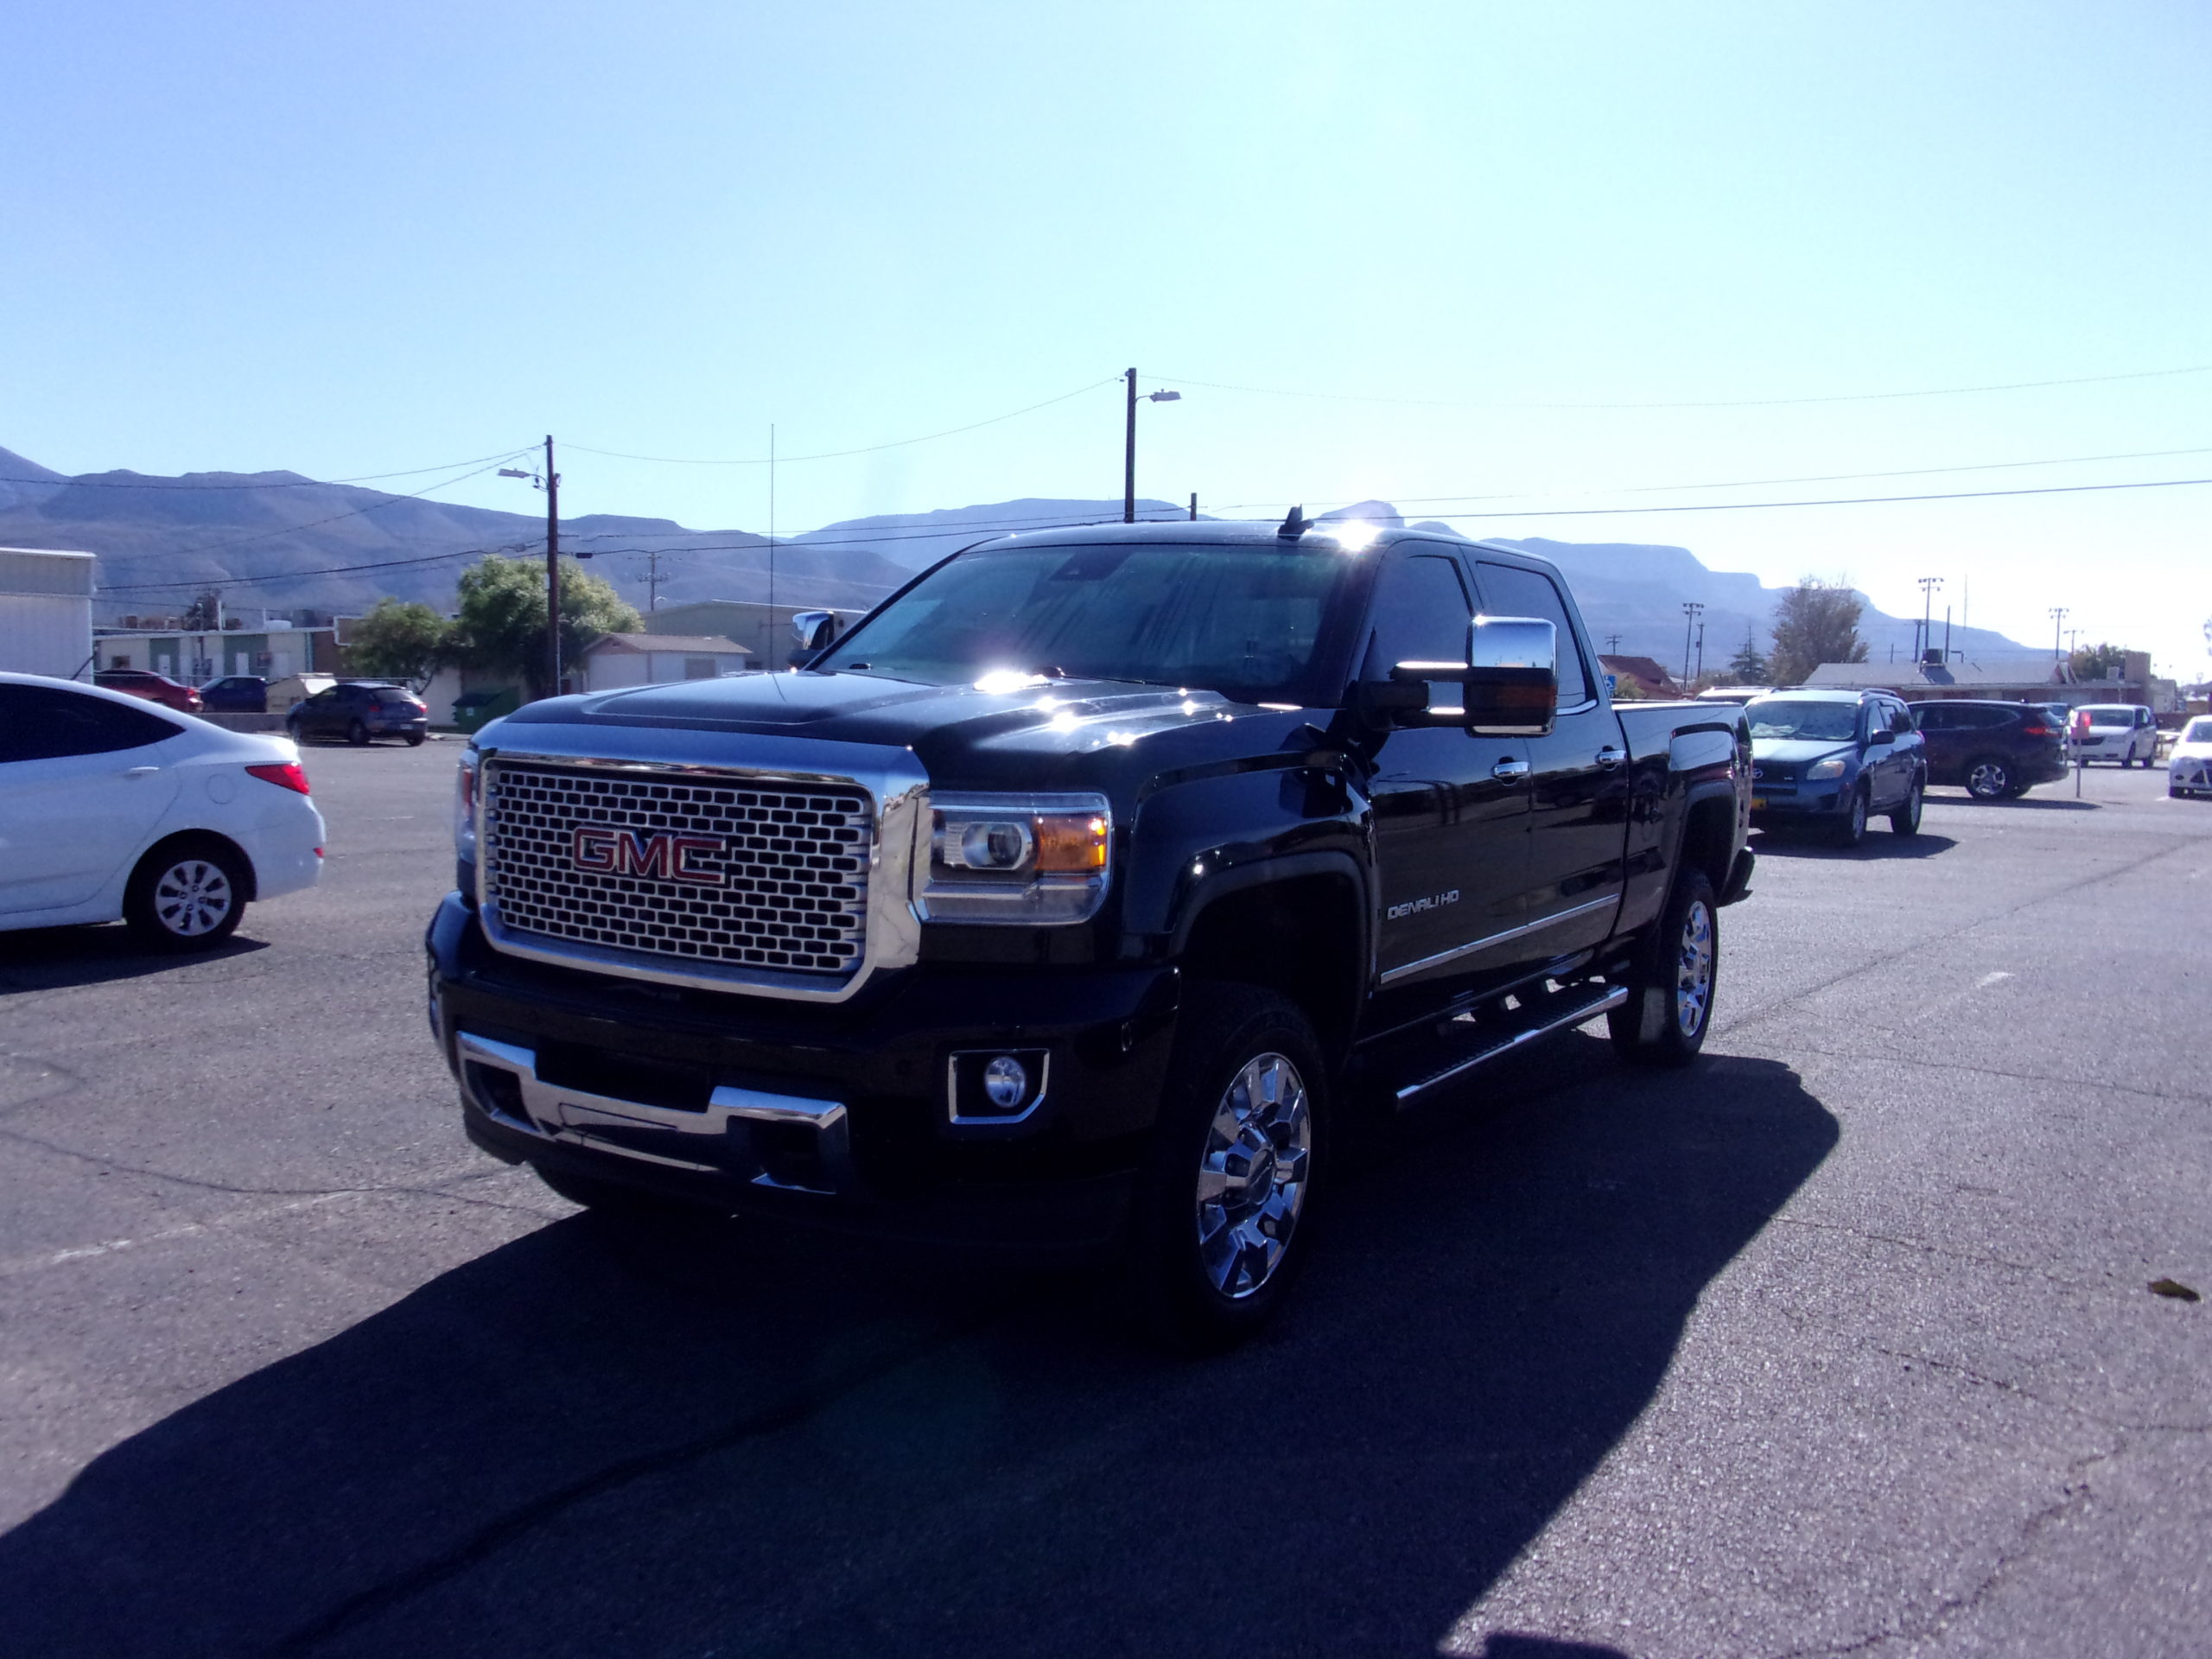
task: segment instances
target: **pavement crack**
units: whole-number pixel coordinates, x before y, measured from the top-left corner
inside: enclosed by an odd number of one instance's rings
[[[2036,1264],[1952,1249],[1920,1239],[1885,1234],[1840,1224],[1784,1215],[1773,1217],[1772,1224],[1836,1234],[1871,1243],[1885,1244],[1944,1259],[2031,1274],[2063,1288],[2074,1290],[2101,1289],[2094,1281],[2068,1278]]]
[[[690,1440],[632,1456],[547,1491],[482,1524],[467,1539],[435,1558],[372,1585],[282,1636],[265,1650],[270,1656],[300,1655],[360,1626],[388,1610],[448,1581],[581,1505],[627,1485],[749,1442],[798,1427],[839,1399],[982,1332],[1001,1316],[995,1311],[847,1366],[833,1376]]]

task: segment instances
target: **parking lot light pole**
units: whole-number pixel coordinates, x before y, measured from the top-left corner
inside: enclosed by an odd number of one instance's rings
[[[1124,488],[1124,523],[1135,523],[1135,444],[1137,392],[1137,369],[1133,366],[1125,371],[1126,405]],[[1179,391],[1162,389],[1145,394],[1147,400],[1157,403],[1181,400]]]
[[[1939,576],[1924,576],[1916,580],[1923,591],[1923,619],[1919,647],[1916,652],[1916,660],[1924,661],[1932,644],[1932,591],[1942,585],[1943,579]]]

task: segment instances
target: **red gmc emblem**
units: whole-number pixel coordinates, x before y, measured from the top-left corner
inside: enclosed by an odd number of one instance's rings
[[[721,837],[661,832],[648,835],[610,826],[589,825],[575,828],[572,838],[572,857],[581,869],[620,875],[638,875],[709,887],[727,887],[726,871],[695,868],[692,860],[698,855],[724,851],[726,843]]]

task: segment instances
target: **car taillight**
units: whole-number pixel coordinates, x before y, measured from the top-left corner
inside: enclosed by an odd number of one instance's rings
[[[2024,725],[2022,729],[2023,734],[2033,737],[2049,736],[2056,734],[2051,728],[2042,724]]]
[[[302,766],[297,762],[248,766],[245,770],[249,774],[279,786],[295,791],[304,796],[310,794],[310,785]]]

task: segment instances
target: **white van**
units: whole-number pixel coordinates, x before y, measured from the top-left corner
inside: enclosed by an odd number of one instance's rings
[[[2137,764],[2147,769],[2156,763],[2158,734],[2152,712],[2146,705],[2091,705],[2076,708],[2071,728],[2071,738],[2075,757],[2083,763],[2110,760],[2124,767]]]

